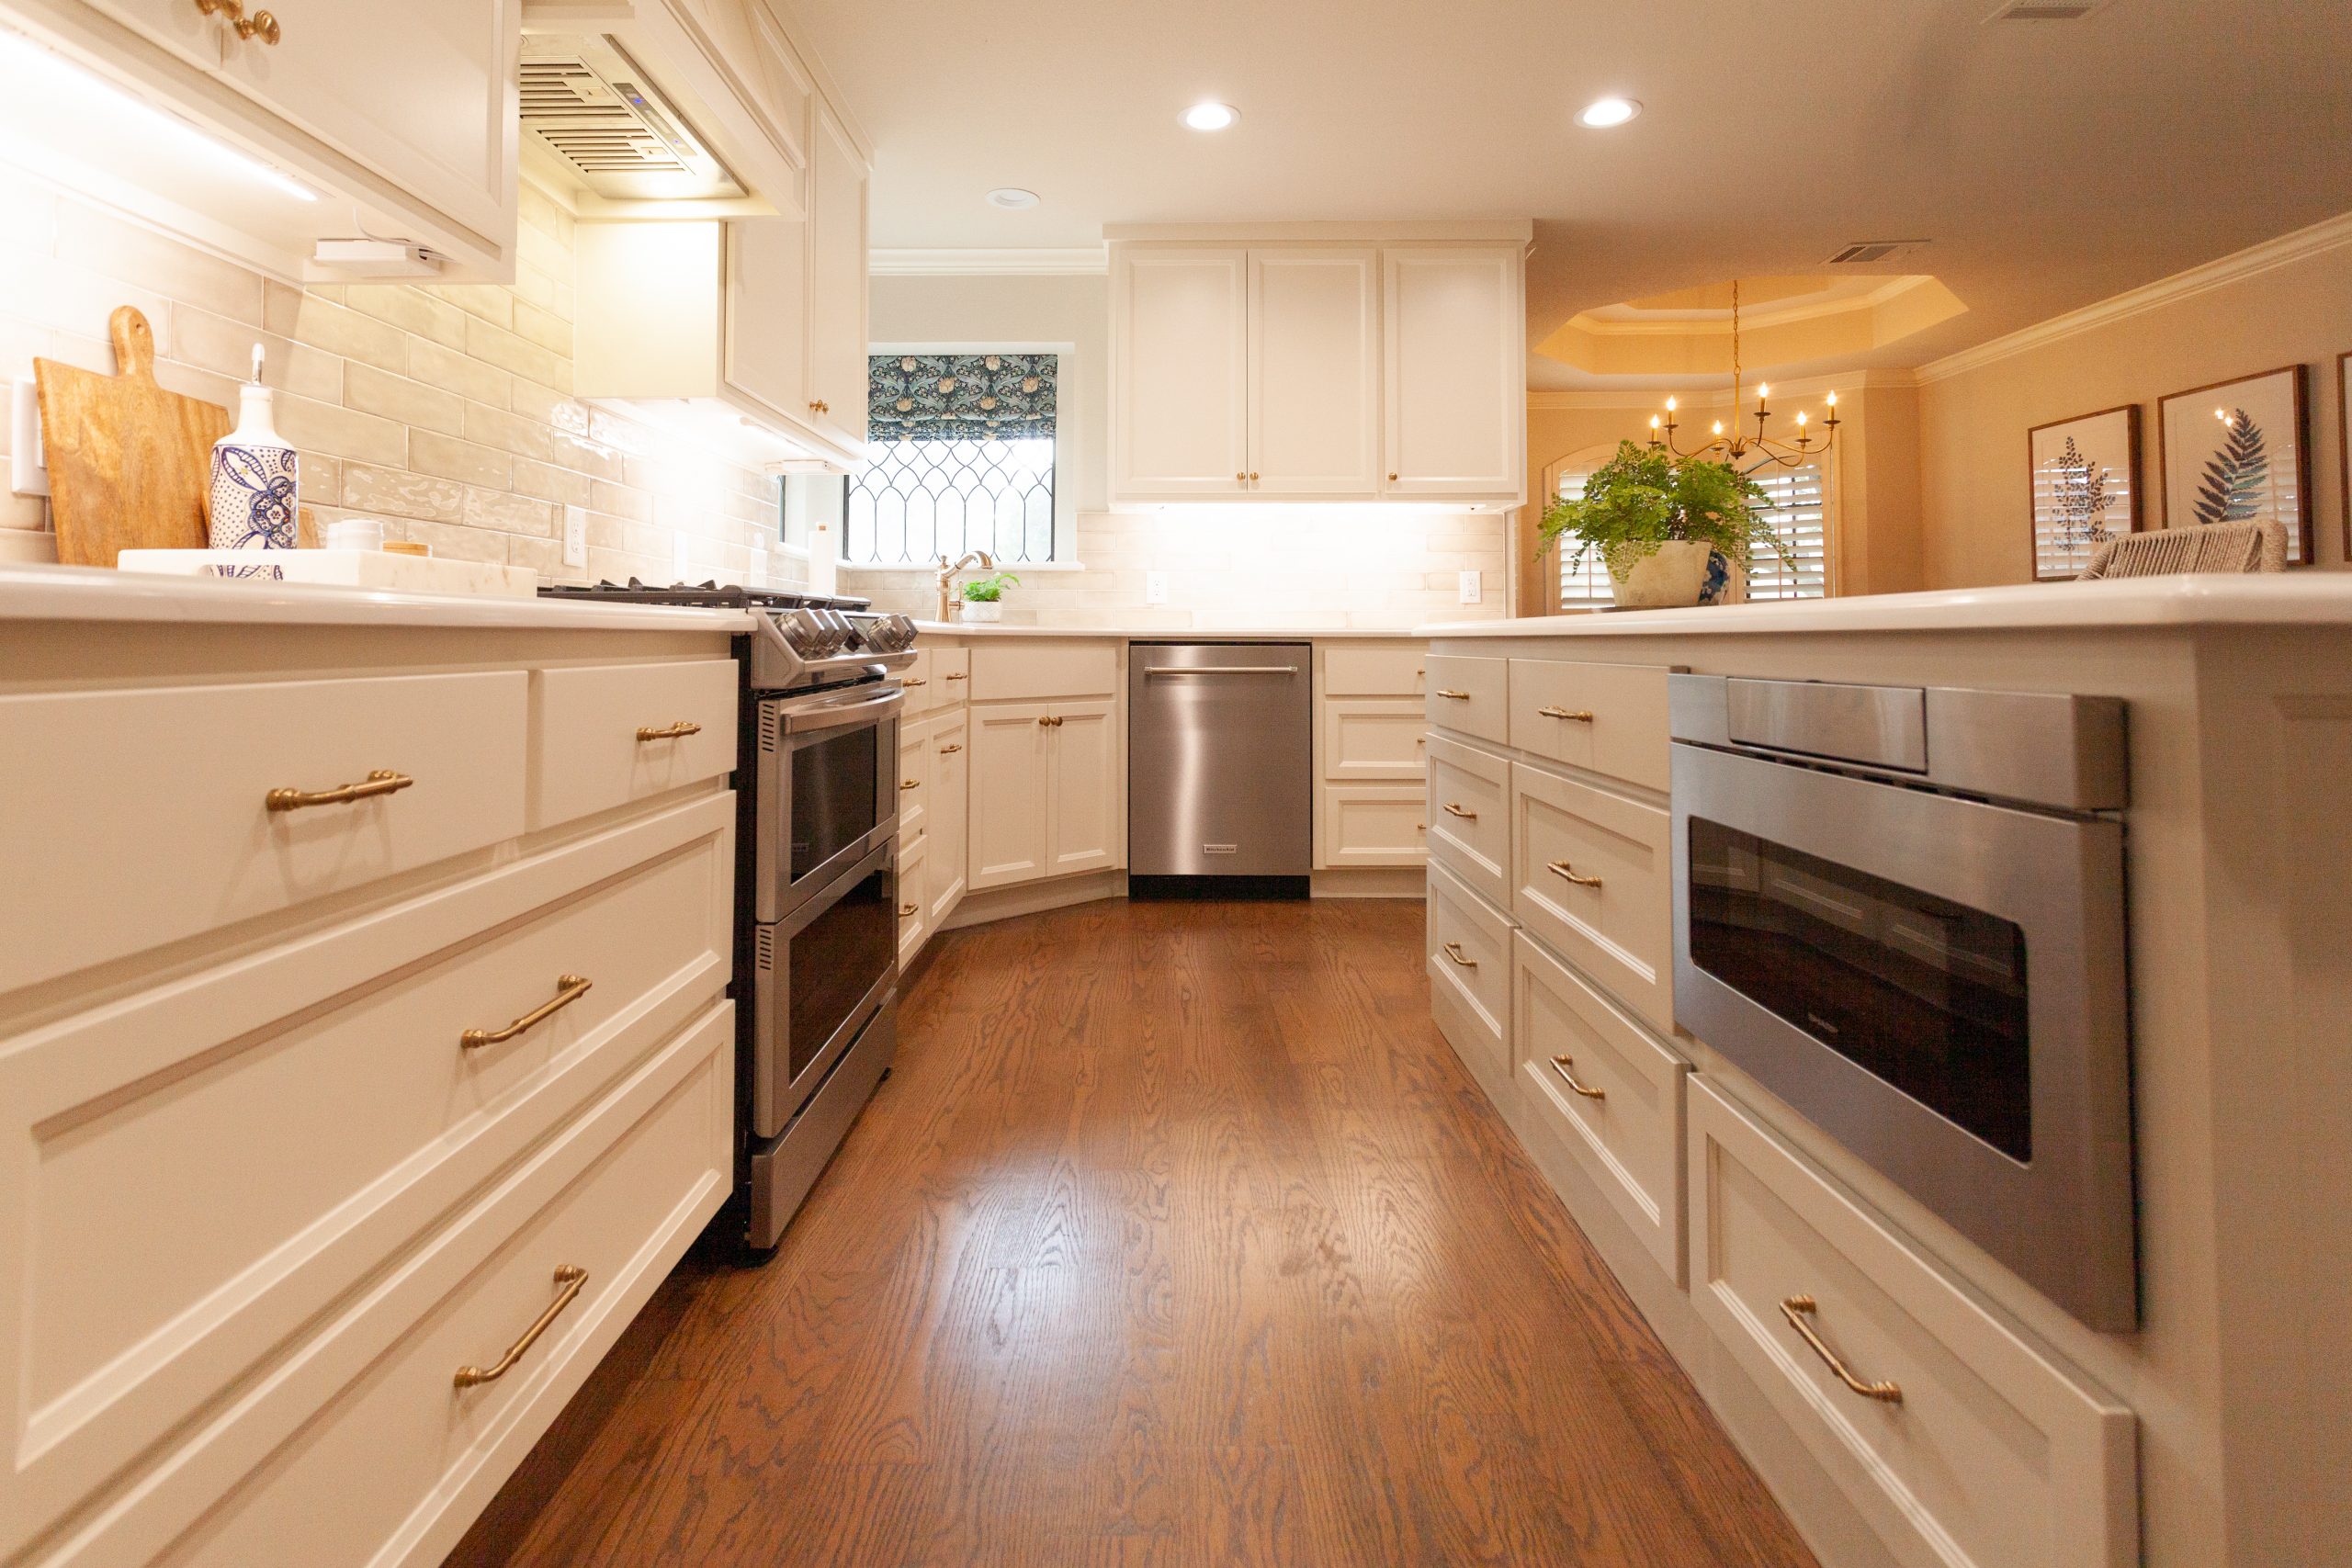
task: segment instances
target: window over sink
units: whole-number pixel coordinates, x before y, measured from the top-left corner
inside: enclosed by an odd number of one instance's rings
[[[869,461],[849,480],[843,543],[843,560],[859,566],[917,566],[981,549],[1002,564],[1054,561],[1066,543],[1057,491],[1059,355],[1009,351],[945,353],[885,352],[869,356]]]

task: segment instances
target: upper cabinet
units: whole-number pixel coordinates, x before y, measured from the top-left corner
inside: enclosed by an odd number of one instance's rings
[[[0,22],[27,35],[0,117],[0,130],[46,172],[284,277],[337,278],[311,262],[315,242],[364,231],[424,247],[442,260],[442,279],[511,278],[515,230],[522,0],[415,0],[409,5],[365,6],[326,0],[0,0]],[[120,111],[119,94],[161,109],[194,132],[186,138],[155,135],[150,121]]]
[[[811,137],[807,253],[811,290],[808,318],[808,379],[813,395],[810,411],[820,429],[838,443],[855,448],[865,441],[867,419],[868,358],[868,222],[869,162],[845,125],[820,98],[815,106]]]
[[[1409,233],[1412,243],[1343,244],[1286,231],[1235,244],[1203,245],[1179,236],[1224,233],[1223,229],[1112,231],[1113,504],[1248,499],[1329,502],[1436,499],[1476,504],[1518,504],[1524,500],[1524,318],[1522,263],[1526,224]]]

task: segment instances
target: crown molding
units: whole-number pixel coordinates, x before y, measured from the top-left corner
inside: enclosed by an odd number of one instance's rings
[[[869,253],[869,274],[876,276],[1071,276],[1102,275],[1108,271],[1107,251],[1102,246],[1052,248],[873,249]]]
[[[1939,281],[1931,275],[1899,275],[1864,293],[1778,308],[1770,305],[1742,310],[1741,329],[1749,332],[1872,310],[1904,294]],[[1567,324],[1599,336],[1730,336],[1733,329],[1729,309],[1709,314],[1630,318],[1602,318],[1582,311]]]
[[[2352,246],[2352,213],[2346,213],[2043,321],[1922,366],[1916,373],[1921,384],[1936,382],[2305,260]]]
[[[1526,395],[1529,411],[1626,411],[1646,415],[1661,409],[1665,397],[1674,396],[1681,409],[1715,411],[1729,407],[1732,401],[1728,386],[1696,388],[1532,389]],[[1834,390],[1843,396],[1871,389],[1914,388],[1917,383],[1917,373],[1906,368],[1878,368],[1785,379],[1767,378],[1775,400],[1813,399]],[[1754,389],[1752,381],[1743,393],[1743,399]]]

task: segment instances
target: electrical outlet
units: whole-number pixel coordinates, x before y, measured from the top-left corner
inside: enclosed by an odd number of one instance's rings
[[[41,446],[36,381],[27,378],[13,381],[12,400],[11,489],[18,495],[46,496],[51,493]]]
[[[1464,604],[1476,604],[1481,602],[1482,592],[1481,572],[1469,569],[1459,573],[1459,602]]]
[[[569,568],[585,568],[587,559],[587,512],[583,506],[569,504],[564,507],[563,564]]]
[[[1165,571],[1150,570],[1146,573],[1145,598],[1147,604],[1166,604],[1169,599],[1167,577]]]

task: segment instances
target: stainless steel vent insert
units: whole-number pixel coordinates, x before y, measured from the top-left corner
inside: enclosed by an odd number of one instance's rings
[[[521,126],[593,192],[615,199],[737,199],[747,192],[694,131],[688,121],[614,40],[601,36],[526,36],[521,65]]]

